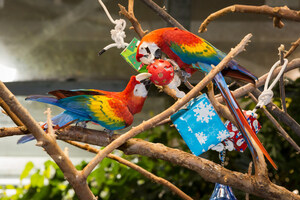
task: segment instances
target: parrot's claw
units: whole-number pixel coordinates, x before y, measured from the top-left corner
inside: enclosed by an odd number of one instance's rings
[[[172,81],[168,85],[169,88],[175,90],[176,94],[176,97],[178,98],[182,98],[186,95],[185,94],[184,92],[179,90],[177,87],[179,87],[181,83],[181,81],[178,75],[176,74],[178,73],[176,73]]]
[[[191,74],[183,70],[181,70],[182,81],[184,82],[188,81],[186,80],[189,79],[191,76]]]
[[[87,126],[87,122],[85,121],[79,121],[81,122],[76,122],[75,126],[82,127],[82,128],[86,128]]]
[[[112,136],[113,136],[114,132],[113,130],[105,129],[103,131],[109,134],[109,136],[110,140]]]

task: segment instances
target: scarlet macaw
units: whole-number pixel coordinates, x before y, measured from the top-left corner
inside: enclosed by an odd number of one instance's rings
[[[55,129],[58,129],[70,125],[71,123],[86,122],[90,121],[100,125],[110,131],[122,129],[131,125],[134,119],[133,115],[141,111],[145,100],[147,96],[150,83],[149,77],[152,75],[148,73],[142,73],[136,76],[132,76],[125,89],[121,92],[110,92],[101,90],[89,89],[83,89],[67,91],[68,90],[55,90],[48,93],[56,97],[37,95],[30,96],[25,99],[27,100],[36,101],[51,104],[65,109],[65,111],[51,119]],[[18,142],[19,143],[24,143],[34,139],[32,135],[22,136]],[[45,128],[46,124],[42,126]]]
[[[162,52],[177,63],[179,67],[189,74],[193,74],[195,71],[200,70],[206,73],[210,72],[212,68],[211,64],[215,66],[227,55],[216,48],[208,42],[193,33],[176,28],[172,28],[163,28],[152,31],[143,37],[138,46],[136,57],[137,61],[147,64],[152,63],[154,59],[162,58]],[[239,78],[246,81],[254,83],[257,78],[248,71],[239,65],[236,61],[232,60],[225,69],[214,77],[214,81],[220,90],[222,95],[234,117],[254,157],[257,158],[257,154],[250,139],[252,137],[256,143],[276,170],[277,167],[249,125],[244,115],[235,99],[228,88],[223,75],[227,75],[235,78]]]

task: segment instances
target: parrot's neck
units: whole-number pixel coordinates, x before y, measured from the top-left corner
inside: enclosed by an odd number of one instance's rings
[[[146,98],[140,97],[132,97],[134,98],[129,98],[127,103],[129,111],[134,115],[135,114],[141,112],[144,103]]]

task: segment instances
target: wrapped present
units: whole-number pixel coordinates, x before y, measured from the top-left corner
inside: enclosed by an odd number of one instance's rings
[[[242,135],[236,127],[230,121],[226,121],[225,124],[225,125],[228,130],[230,134],[230,137],[225,140],[221,143],[212,148],[212,150],[221,151],[225,148],[230,151],[235,150],[242,152],[247,148],[247,144]],[[248,122],[253,131],[257,134],[261,127],[260,123],[258,121],[255,113],[251,111],[243,111],[245,116],[246,116]]]
[[[229,133],[211,104],[206,94],[202,94],[202,95],[190,101],[187,105],[185,109],[180,110],[176,113],[171,116],[171,120],[182,137],[185,141],[192,153],[197,156],[213,147],[224,140],[230,136]]]
[[[140,62],[137,61],[136,58],[137,44],[138,46],[139,40],[137,38],[133,38],[133,39],[127,47],[128,48],[124,49],[121,53],[121,55],[126,61],[126,62],[136,70],[141,73],[143,72],[147,72],[146,65],[144,65]]]

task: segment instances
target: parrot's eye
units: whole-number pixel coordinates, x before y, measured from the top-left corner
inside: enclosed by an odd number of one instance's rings
[[[154,54],[155,58],[156,59],[157,59],[161,58],[162,54],[162,53],[161,49],[157,49]]]

